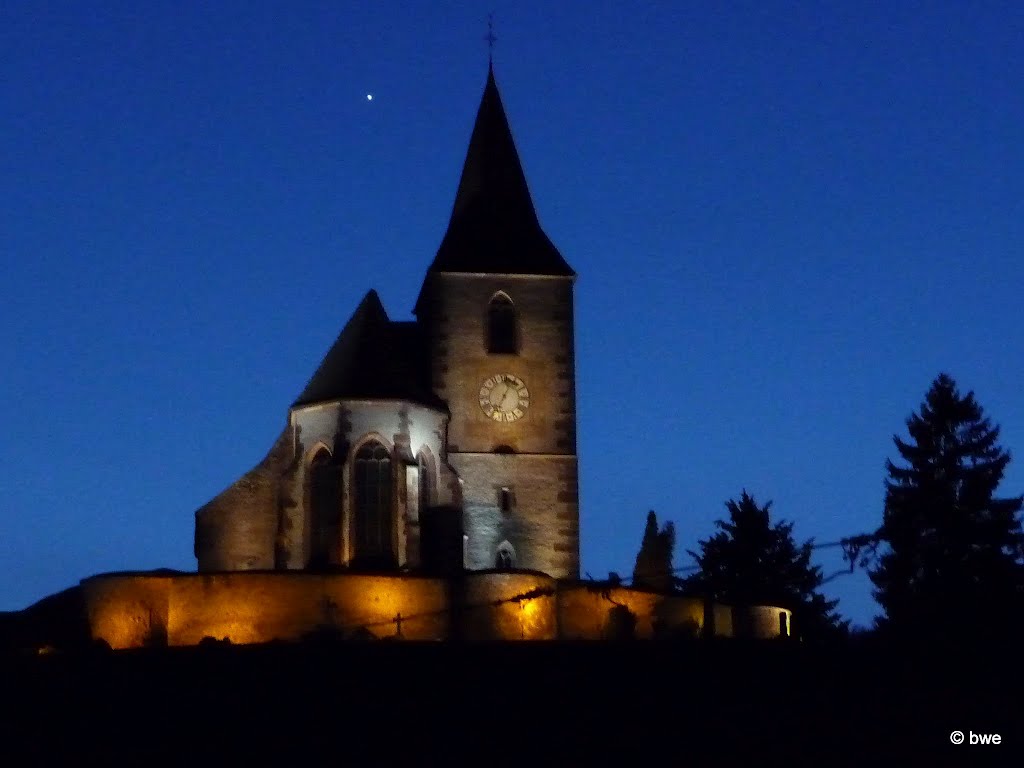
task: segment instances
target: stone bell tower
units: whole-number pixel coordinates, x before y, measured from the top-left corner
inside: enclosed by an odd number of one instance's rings
[[[466,565],[469,569],[510,568],[536,569],[558,577],[577,577],[579,572],[579,524],[574,347],[573,292],[575,274],[540,227],[492,71],[489,70],[446,234],[427,273],[414,312],[427,333],[432,391],[448,404],[451,416],[447,438],[447,460],[460,478]]]

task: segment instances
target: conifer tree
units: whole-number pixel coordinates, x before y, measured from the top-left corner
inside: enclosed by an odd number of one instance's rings
[[[878,620],[878,626],[902,633],[964,630],[973,634],[1005,626],[1005,620],[1019,616],[1022,576],[1021,496],[998,499],[995,494],[1011,455],[998,445],[999,427],[991,424],[971,392],[961,396],[953,379],[941,373],[928,391],[918,413],[913,413],[906,422],[910,440],[892,437],[905,466],[886,461],[887,476],[883,523],[878,535],[885,548],[876,568],[868,574],[876,587],[874,594],[886,614]]]
[[[823,580],[821,568],[811,564],[813,539],[797,545],[792,534],[793,524],[785,521],[772,524],[770,518],[771,500],[760,507],[752,496],[743,491],[739,500],[726,501],[729,519],[715,521],[720,531],[708,539],[699,541],[700,552],[689,551],[699,565],[699,571],[683,581],[686,590],[713,600],[733,605],[766,605],[783,607],[793,611],[794,632],[808,639],[826,637],[845,629],[846,625],[833,610],[839,601],[827,599],[817,591]]]
[[[669,520],[659,532],[655,511],[649,511],[646,522],[643,538],[634,569],[632,582],[634,586],[666,591],[671,590],[674,584],[672,563],[675,540],[674,524]]]

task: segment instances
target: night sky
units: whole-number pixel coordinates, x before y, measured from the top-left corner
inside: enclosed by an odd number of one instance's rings
[[[1024,251],[1024,4],[1008,3],[587,3],[495,2],[495,73],[542,225],[575,271],[583,569],[596,577],[631,572],[647,509],[677,523],[677,566],[744,488],[795,524],[796,538],[826,542],[875,529],[881,521],[885,458],[936,374],[947,370],[1002,425],[1002,445],[1024,457],[1022,258]],[[486,6],[476,2],[272,3],[50,3],[14,0],[0,6],[0,420],[0,610],[18,609],[96,572],[164,567],[193,570],[193,511],[261,459],[286,422],[287,410],[366,291],[376,287],[393,319],[408,319],[424,274],[444,233],[487,69]],[[876,611],[866,576],[857,573],[827,585],[844,615],[866,625]],[[1024,458],[1008,468],[1002,495],[1024,492]],[[843,566],[835,549],[817,553],[828,574]]]

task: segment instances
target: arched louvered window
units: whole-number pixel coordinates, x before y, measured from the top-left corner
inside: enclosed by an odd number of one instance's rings
[[[330,562],[330,550],[332,539],[336,533],[340,508],[339,495],[338,468],[333,464],[331,454],[325,449],[320,449],[311,461],[309,469],[310,533],[309,567],[323,567]]]
[[[392,476],[390,455],[386,447],[379,442],[373,441],[363,445],[356,454],[354,464],[354,559],[363,565],[381,566],[393,564],[391,503],[392,497]]]
[[[501,570],[510,570],[515,568],[515,553],[509,542],[503,542],[497,549],[495,561],[495,568]]]
[[[515,354],[518,350],[517,320],[515,306],[507,295],[499,292],[491,299],[488,309],[487,338],[487,348],[489,353]]]

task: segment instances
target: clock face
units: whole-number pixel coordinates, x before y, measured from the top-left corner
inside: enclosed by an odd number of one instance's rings
[[[509,423],[516,421],[523,416],[530,403],[530,393],[524,382],[519,378],[510,374],[497,374],[483,381],[479,391],[479,404],[485,415],[490,419],[496,422]]]

